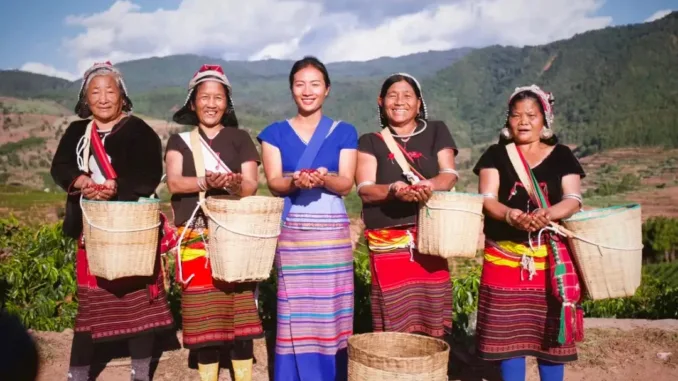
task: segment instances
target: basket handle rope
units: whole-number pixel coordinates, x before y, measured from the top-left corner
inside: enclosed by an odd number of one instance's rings
[[[183,274],[182,262],[181,257],[181,245],[186,233],[189,229],[193,222],[200,207],[200,203],[198,202],[192,213],[190,217],[187,221],[183,230],[177,242],[175,253],[176,253],[176,265],[178,266],[179,274],[179,281],[185,286],[192,280],[195,274],[191,274],[188,279],[184,279]],[[207,261],[206,264],[207,267]]]
[[[93,223],[83,207],[83,200],[84,198],[81,194],[80,201],[80,206],[84,217],[89,225],[97,229],[107,232],[119,233],[136,232],[149,230],[157,228],[161,225],[160,221],[156,224],[152,226],[148,227],[127,229],[112,229],[100,226],[100,225]]]
[[[481,213],[472,211],[464,209],[450,207],[436,206],[432,206],[428,204],[430,203],[426,203],[425,206],[427,208],[427,216],[431,217],[428,214],[428,209],[435,210],[441,210],[454,211],[463,212],[475,215],[483,217],[482,216],[484,215]]]
[[[255,234],[238,231],[224,225],[215,218],[208,209],[205,201],[199,202],[199,207],[201,207],[206,216],[216,223],[220,227],[232,233],[243,236],[254,238],[260,238],[264,239],[277,238],[281,233],[281,231],[276,232],[278,233],[267,235]]]
[[[554,222],[551,222],[550,225],[542,229],[538,232],[537,243],[537,247],[541,246],[542,235],[545,231],[549,231],[571,239],[576,239],[581,241],[592,245],[597,246],[600,256],[603,256],[603,252],[601,249],[605,249],[621,251],[634,251],[643,250],[643,245],[639,248],[624,248],[616,247],[600,244],[579,235]],[[536,250],[532,246],[532,241],[530,240],[531,249]]]

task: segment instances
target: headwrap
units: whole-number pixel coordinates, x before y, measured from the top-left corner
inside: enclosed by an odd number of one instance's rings
[[[79,94],[78,101],[75,107],[75,113],[80,117],[84,119],[90,117],[92,113],[88,104],[87,105],[86,86],[90,78],[97,74],[112,74],[116,76],[121,88],[123,104],[122,111],[126,113],[132,113],[133,105],[129,97],[121,72],[110,63],[110,60],[103,63],[96,63],[85,72],[83,78]]]
[[[174,114],[173,119],[178,124],[195,126],[199,124],[199,120],[196,113],[191,108],[191,98],[197,86],[202,83],[209,81],[215,81],[224,85],[227,90],[227,107],[221,120],[221,124],[226,127],[238,127],[238,123],[234,108],[232,97],[232,87],[221,66],[217,65],[209,65],[205,64],[195,73],[188,86],[188,93],[183,107]]]
[[[509,106],[511,102],[516,95],[523,92],[529,92],[537,96],[539,99],[543,108],[546,125],[545,128],[552,128],[554,120],[553,105],[555,99],[552,93],[543,91],[541,88],[534,84],[530,86],[516,87],[514,91],[509,98],[508,102]],[[508,124],[508,118],[510,114],[510,111],[507,107],[506,117],[506,121]]]
[[[384,83],[394,77],[399,76],[406,77],[412,80],[415,84],[420,94],[421,105],[419,112],[417,116],[419,119],[428,120],[428,113],[426,104],[424,100],[422,87],[415,77],[409,74],[405,73],[394,73],[385,79]],[[382,107],[378,105],[378,119],[381,126],[384,127],[388,126],[388,121],[383,111]]]

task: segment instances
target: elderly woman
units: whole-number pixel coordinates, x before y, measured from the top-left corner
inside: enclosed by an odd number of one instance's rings
[[[509,381],[525,380],[525,355],[538,358],[541,380],[563,380],[563,363],[576,360],[577,354],[574,342],[582,336],[582,313],[575,306],[581,295],[578,279],[567,246],[557,235],[551,235],[545,230],[551,222],[569,217],[581,208],[580,180],[585,176],[582,168],[568,147],[558,144],[552,130],[553,123],[552,96],[534,85],[516,89],[509,99],[507,118],[498,144],[491,146],[482,156],[473,171],[480,176],[479,189],[484,196],[485,228],[486,243],[479,298],[477,332],[479,356],[485,360],[500,360],[503,379]]]
[[[52,163],[51,173],[56,183],[68,192],[64,225],[64,233],[78,240],[76,267],[78,305],[68,376],[70,380],[88,380],[95,342],[117,339],[128,339],[132,360],[132,380],[148,380],[155,333],[159,330],[172,328],[173,322],[167,303],[160,263],[160,259],[156,260],[156,271],[153,277],[132,277],[109,281],[95,277],[89,273],[85,243],[82,238],[82,211],[79,204],[80,196],[92,200],[133,201],[153,194],[162,177],[162,151],[160,138],[143,120],[130,115],[132,106],[119,71],[108,62],[96,64],[85,73],[75,112],[82,120],[71,123],[60,141]],[[90,151],[88,158],[82,153]],[[92,147],[88,150],[86,144]]]
[[[353,332],[353,268],[349,221],[342,198],[349,193],[352,187],[356,160],[357,132],[349,123],[335,121],[323,115],[322,106],[330,90],[330,79],[324,64],[312,57],[307,57],[293,64],[289,77],[290,89],[298,110],[297,115],[289,120],[274,123],[262,131],[258,137],[262,145],[262,155],[269,188],[273,194],[285,197],[282,234],[279,239],[276,263],[278,279],[277,333],[274,375],[276,381],[338,381],[347,379],[347,339]]]
[[[204,241],[208,239],[207,218],[196,204],[206,196],[228,195],[247,196],[256,194],[259,156],[250,134],[239,128],[232,100],[232,86],[219,65],[203,65],[190,81],[186,103],[174,116],[174,122],[195,127],[192,131],[172,135],[168,141],[166,151],[167,183],[172,196],[171,201],[178,233],[182,238],[179,261],[179,280],[183,286],[182,298],[183,336],[184,347],[197,351],[198,364],[201,381],[214,381],[218,380],[220,347],[226,344],[231,345],[231,359],[236,381],[251,381],[253,360],[253,339],[264,336],[254,297],[256,283],[227,283],[213,279]]]
[[[459,177],[455,169],[456,146],[447,126],[442,121],[429,121],[421,87],[414,77],[403,73],[389,76],[383,84],[377,101],[382,132],[364,134],[360,139],[356,179],[358,193],[363,202],[363,217],[366,228],[365,234],[370,252],[370,263],[372,278],[372,305],[373,327],[375,331],[414,332],[441,338],[452,326],[452,287],[447,262],[443,258],[419,254],[416,249],[416,219],[419,203],[427,201],[434,191],[450,191]],[[397,161],[398,149],[408,167],[404,171]],[[422,187],[413,189],[413,183]]]

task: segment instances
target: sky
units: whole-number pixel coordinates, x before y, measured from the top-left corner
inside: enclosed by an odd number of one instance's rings
[[[177,54],[199,54],[229,60],[254,60],[270,58],[295,59],[311,54],[327,62],[367,60],[384,56],[398,56],[431,50],[444,50],[462,47],[481,47],[495,44],[516,46],[537,45],[571,37],[578,33],[613,26],[653,21],[678,8],[678,0],[116,0],[0,0],[0,14],[4,15],[0,28],[0,69],[18,69],[76,80],[92,63],[109,60],[114,63],[150,57]]]

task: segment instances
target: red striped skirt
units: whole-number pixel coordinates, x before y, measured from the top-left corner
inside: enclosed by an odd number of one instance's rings
[[[504,249],[494,242],[487,241],[479,294],[477,327],[476,332],[479,357],[488,360],[502,360],[526,356],[531,356],[551,362],[562,363],[577,360],[577,347],[573,344],[559,345],[558,340],[560,316],[562,304],[551,294],[551,274],[548,265],[548,257],[534,258],[536,273],[530,281],[527,271],[520,268],[521,256]],[[521,281],[521,270],[523,277]]]
[[[95,277],[89,273],[87,258],[82,238],[78,243],[78,248],[76,256],[76,270],[78,305],[75,324],[75,332],[90,332],[94,341],[101,341],[126,338],[151,331],[169,329],[173,327],[173,319],[167,303],[167,297],[164,287],[164,275],[161,270],[160,259],[156,260],[155,274],[151,277],[131,277],[110,281]]]
[[[383,331],[419,333],[434,337],[441,337],[452,330],[452,285],[447,261],[440,257],[419,254],[415,249],[412,254],[408,248],[400,248],[376,251],[372,250],[377,240],[383,243],[394,242],[402,242],[407,230],[367,230],[366,235],[370,248],[370,266],[372,278],[372,286],[371,305],[374,331]],[[416,243],[416,232],[411,229],[412,238]]]
[[[182,295],[183,341],[185,347],[191,349],[212,346],[219,346],[234,340],[247,340],[263,337],[263,330],[254,297],[256,283],[229,283],[212,280],[210,263],[206,265],[207,257],[202,256],[188,261],[182,261],[183,270],[185,278],[195,273],[193,278],[183,290]]]

